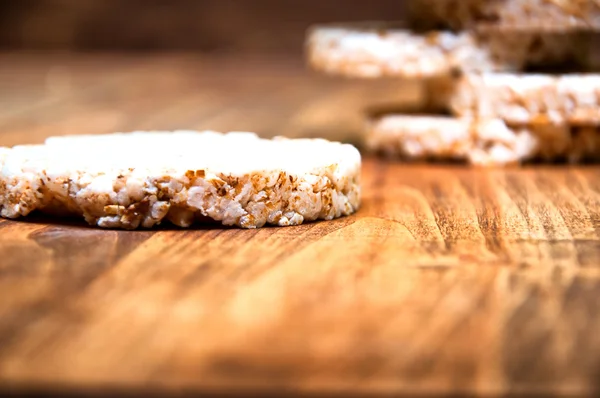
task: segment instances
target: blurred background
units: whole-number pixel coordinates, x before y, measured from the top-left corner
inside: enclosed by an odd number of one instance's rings
[[[4,49],[80,51],[163,51],[232,52],[249,53],[260,52],[297,54],[301,52],[304,32],[308,25],[313,23],[391,19],[402,19],[405,1],[399,0],[151,0],[1,0],[0,5],[0,44]]]
[[[363,128],[365,107],[387,107],[419,96],[418,87],[412,82],[350,80],[325,76],[309,71],[303,60],[303,43],[306,30],[311,24],[376,20],[401,20],[406,12],[403,0],[32,0],[0,0],[0,145],[42,142],[45,137],[55,135],[141,130],[204,129],[254,131],[263,136],[323,137],[360,144]]]
[[[309,71],[303,61],[303,44],[306,30],[310,25],[322,23],[392,20],[401,22],[406,16],[406,0],[0,0],[0,145],[40,142],[47,135],[104,132],[144,129],[177,129],[251,130],[263,135],[318,136],[360,144],[366,108],[393,110],[421,103],[422,90],[418,83],[396,79],[367,81],[334,78]]]

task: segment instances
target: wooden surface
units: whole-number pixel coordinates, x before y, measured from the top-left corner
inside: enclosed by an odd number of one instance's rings
[[[215,392],[291,392],[311,394],[469,393],[490,394],[546,393],[586,395],[600,392],[600,170],[596,167],[533,166],[509,170],[475,170],[456,165],[406,165],[367,159],[364,166],[364,207],[353,217],[295,227],[252,230],[201,228],[192,230],[112,231],[92,229],[82,224],[39,219],[0,222],[0,386],[3,391],[42,391]],[[168,128],[200,128],[256,130],[265,135],[327,136],[359,142],[360,109],[369,104],[381,105],[418,98],[415,86],[396,82],[368,83],[329,79],[307,74],[299,60],[172,57],[44,56],[5,55],[0,57],[0,145],[41,141],[46,135]]]

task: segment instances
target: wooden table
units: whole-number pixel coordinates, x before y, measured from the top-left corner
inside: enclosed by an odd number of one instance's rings
[[[185,230],[164,227],[156,231],[110,231],[46,219],[0,222],[0,381],[3,391],[125,392],[292,392],[300,394],[476,393],[480,394],[521,393],[589,394],[600,392],[600,169],[596,167],[536,166],[505,170],[476,170],[457,165],[409,165],[364,159],[364,207],[353,217],[295,227],[252,230],[209,228]],[[40,141],[47,135],[178,128],[257,131],[263,135],[320,136],[360,143],[361,109],[368,105],[379,106],[418,99],[417,87],[408,83],[347,81],[308,74],[298,59],[172,56],[155,57],[95,56],[40,56],[7,54],[0,57],[0,146]]]

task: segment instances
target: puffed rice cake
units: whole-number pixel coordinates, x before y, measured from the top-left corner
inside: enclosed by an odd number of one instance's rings
[[[252,229],[267,224],[282,226],[295,225],[311,220],[323,219],[327,220],[354,213],[360,205],[360,178],[361,156],[354,146],[318,139],[262,139],[251,133],[230,133],[178,131],[174,132],[140,132],[85,136],[51,137],[43,144],[0,148],[0,215],[8,219],[26,216],[35,210],[54,214],[83,216],[88,223],[99,227],[133,229],[140,227],[149,228],[165,220],[182,227],[190,227],[194,221],[211,219],[226,225]]]
[[[600,124],[600,74],[567,74],[563,75],[490,73],[478,75],[466,75],[458,79],[454,92],[449,96],[449,107],[454,115],[489,119],[498,118],[510,124],[559,124],[592,125]]]
[[[465,160],[475,166],[503,166],[517,164],[531,160],[542,160],[551,161],[563,159],[572,162],[598,158],[600,154],[600,128],[589,126],[578,127],[549,125],[510,126],[498,119],[478,120],[471,118],[457,118],[448,116],[392,114],[368,120],[366,142],[369,151],[386,155],[387,157],[411,160]]]
[[[483,25],[496,27],[508,30],[550,30],[563,31],[569,29],[577,29],[600,30],[600,0],[409,0],[408,7],[408,13],[412,26],[419,29],[444,29],[449,28],[458,30],[475,28]]]
[[[497,32],[493,30],[478,33],[469,31],[455,33],[448,31],[436,31],[417,33],[387,24],[365,24],[329,25],[312,26],[308,31],[305,45],[308,64],[314,69],[328,74],[359,78],[372,78],[391,77],[424,79],[454,76],[463,72],[512,72],[540,66],[549,67],[570,64],[585,69],[591,56],[591,34],[583,32],[556,33],[520,32]]]

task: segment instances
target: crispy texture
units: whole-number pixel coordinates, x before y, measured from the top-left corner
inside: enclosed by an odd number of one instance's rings
[[[434,31],[420,34],[407,30],[393,28],[384,24],[362,25],[329,25],[311,27],[307,33],[306,52],[308,63],[313,69],[333,75],[361,78],[397,77],[422,79],[455,76],[465,72],[482,72],[515,71],[543,66],[547,68],[558,67],[568,64],[585,69],[591,56],[590,39],[583,34],[575,32],[567,34],[545,33],[500,32],[492,30],[483,32],[462,32]]]
[[[322,140],[261,139],[250,133],[222,134],[213,132],[139,133],[87,137],[52,138],[43,145],[0,148],[0,216],[10,218],[26,216],[33,211],[83,216],[88,223],[99,227],[134,229],[140,227],[149,228],[166,220],[182,227],[189,227],[196,220],[213,220],[226,225],[254,228],[269,224],[281,226],[296,225],[308,220],[331,219],[352,213],[358,209],[360,201],[360,155],[354,147]]]
[[[502,166],[516,164],[535,159],[551,160],[564,159],[575,162],[591,158],[597,159],[600,152],[599,127],[576,127],[547,125],[509,126],[497,119],[480,120],[439,116],[389,115],[369,121],[368,125],[367,140],[368,147],[371,151],[381,153],[393,157],[416,160],[422,159],[465,160],[474,165],[481,166]]]
[[[583,29],[600,30],[600,0],[409,0],[409,19],[414,27],[421,29],[438,29],[448,28],[460,30],[484,26],[492,26],[507,30],[551,30],[562,31],[572,29]]]
[[[499,118],[511,124],[544,124],[548,123],[559,124],[591,125],[600,124],[600,74],[581,74],[559,75],[533,74],[484,74],[463,76],[458,82],[454,92],[450,97],[450,108],[453,113],[460,116],[487,118]]]

